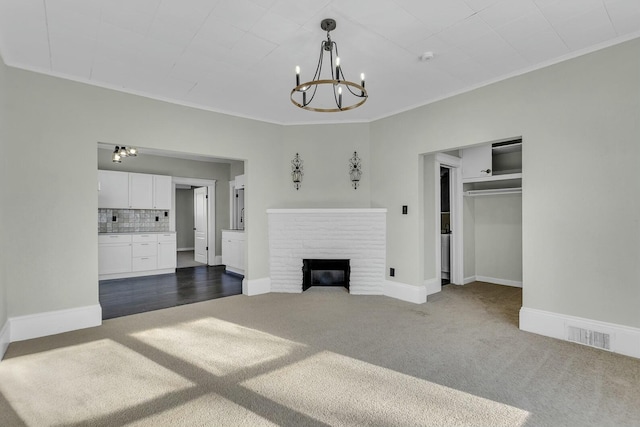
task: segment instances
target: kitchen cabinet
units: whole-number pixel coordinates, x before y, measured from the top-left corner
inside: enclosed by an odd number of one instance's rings
[[[134,209],[153,209],[153,176],[148,174],[134,173],[129,173],[129,208]]]
[[[102,208],[125,209],[129,208],[129,178],[127,173],[116,171],[112,171],[98,170],[98,207]]]
[[[98,187],[99,192],[98,201],[98,208],[121,209],[148,209],[167,210],[171,209],[172,191],[172,180],[171,176],[99,170],[98,175],[99,180]]]
[[[153,270],[157,269],[157,235],[153,234],[143,234],[137,235],[132,235],[132,271],[136,272],[139,271]]]
[[[177,265],[177,242],[175,233],[168,233],[166,234],[159,234],[158,237],[157,264],[158,269],[166,269],[171,268],[175,269]]]
[[[98,254],[99,258],[99,275],[125,273],[131,271],[132,265],[132,248],[130,235],[103,235],[99,237],[99,250]]]
[[[153,209],[163,210],[167,210],[171,209],[172,181],[171,176],[153,175]]]
[[[176,271],[176,233],[138,233],[134,234],[99,234],[99,280],[169,273]]]
[[[245,266],[245,259],[244,254],[245,250],[245,236],[243,231],[226,231],[222,230],[222,262],[225,266],[227,270],[239,274],[244,274]]]

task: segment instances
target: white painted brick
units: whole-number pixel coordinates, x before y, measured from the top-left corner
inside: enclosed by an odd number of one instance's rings
[[[270,273],[273,292],[301,292],[302,280],[302,259],[350,259],[351,270],[350,283],[350,292],[356,294],[382,294],[384,287],[386,256],[386,213],[380,210],[375,211],[348,209],[343,211],[334,209],[325,210],[312,209],[310,210],[295,210],[295,213],[277,212],[269,212]]]

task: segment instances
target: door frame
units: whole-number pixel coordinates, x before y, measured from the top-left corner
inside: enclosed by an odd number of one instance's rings
[[[463,229],[463,196],[462,173],[462,163],[460,158],[443,153],[435,153],[435,168],[438,179],[435,180],[435,197],[434,204],[436,211],[436,235],[439,236],[441,232],[441,202],[440,179],[440,166],[450,169],[449,177],[450,181],[450,221],[452,233],[450,243],[450,283],[457,285],[464,285],[464,252]],[[439,285],[441,282],[441,239],[436,237],[435,242],[436,268],[436,276]]]
[[[176,199],[176,185],[188,185],[198,187],[207,187],[207,220],[208,234],[207,232],[208,245],[207,264],[211,266],[220,264],[220,257],[216,257],[216,219],[215,214],[216,202],[216,191],[215,193],[216,180],[194,178],[176,177],[172,177],[172,195],[170,217],[171,231],[176,231],[175,207]]]

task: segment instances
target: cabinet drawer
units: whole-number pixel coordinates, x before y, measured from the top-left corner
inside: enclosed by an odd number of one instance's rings
[[[157,269],[157,256],[150,256],[148,257],[134,257],[132,260],[132,270],[137,272],[138,271],[146,271],[153,270]]]
[[[100,234],[98,237],[98,244],[111,243],[131,243],[131,235],[127,234]]]
[[[134,243],[141,242],[154,242],[154,243],[158,241],[158,238],[156,234],[135,234],[131,237],[133,237],[133,241]]]
[[[157,237],[158,238],[158,242],[171,242],[176,241],[176,234],[174,233],[164,233],[162,234],[158,234]]]
[[[157,243],[153,242],[149,242],[147,243],[134,243],[132,249],[132,257],[140,257],[157,256]]]

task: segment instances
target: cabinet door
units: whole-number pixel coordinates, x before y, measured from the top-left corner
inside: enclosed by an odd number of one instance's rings
[[[171,209],[172,180],[171,176],[153,175],[153,201],[154,209],[167,210]]]
[[[492,176],[492,146],[489,144],[481,146],[468,148],[462,150],[462,171],[463,179],[484,177],[488,176]]]
[[[129,173],[129,207],[132,209],[153,209],[153,175],[136,173]]]
[[[98,208],[125,209],[129,208],[129,174],[125,172],[98,170]]]
[[[176,268],[177,262],[177,254],[176,241],[164,241],[158,243],[158,269],[167,269]]]
[[[232,266],[233,262],[232,253],[231,239],[223,233],[221,245],[222,255],[222,263],[226,266]]]
[[[130,243],[118,243],[114,244],[103,244],[99,245],[99,275],[105,274],[124,273],[132,271],[132,249]]]

